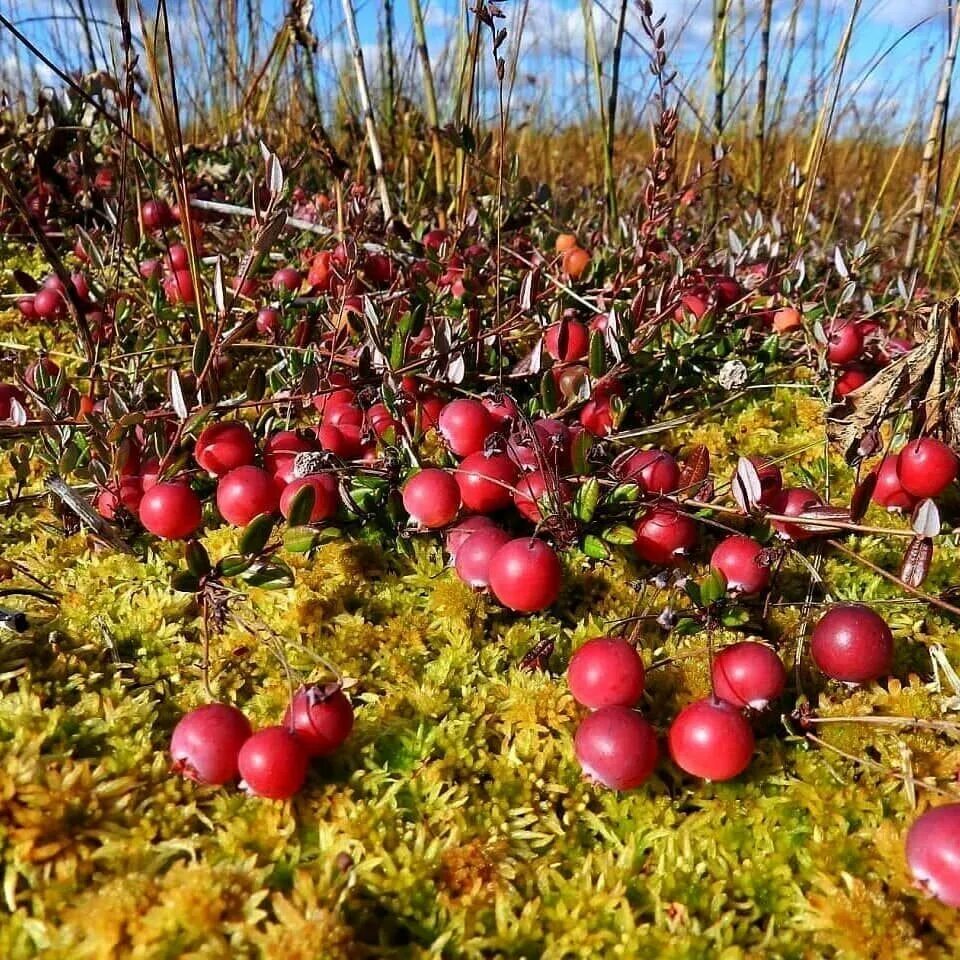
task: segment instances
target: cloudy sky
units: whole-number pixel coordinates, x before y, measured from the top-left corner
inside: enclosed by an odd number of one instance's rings
[[[917,114],[916,104],[929,102],[947,35],[946,0],[863,0],[845,78],[845,100],[862,114],[892,127]],[[584,24],[579,0],[502,0],[509,45],[519,35],[524,10],[520,64],[514,103],[520,111],[534,104],[559,124],[583,111],[589,79],[584,52]],[[815,78],[829,70],[853,0],[799,0],[799,14],[792,15],[795,0],[774,0],[771,90],[776,90],[780,76],[789,75],[790,98],[800,110]],[[0,10],[61,66],[85,65],[89,42],[76,26],[75,12],[82,3],[96,22],[91,39],[95,58],[109,58],[117,36],[114,0],[0,0]],[[697,108],[710,97],[710,47],[712,0],[659,0],[654,9],[666,12],[670,60],[689,103]],[[731,0],[731,41],[728,59],[732,74],[731,101],[749,102],[757,59],[760,0]],[[341,81],[346,39],[340,0],[314,0],[313,28],[321,42],[321,79],[330,91]],[[207,62],[207,83],[217,67],[202,25],[198,31],[193,12],[213,9],[209,0],[168,0],[174,26],[177,55],[187,67]],[[440,75],[454,63],[457,28],[467,0],[424,0],[429,30],[428,40]],[[650,91],[635,4],[631,1],[623,76],[624,98],[642,104]],[[377,72],[377,45],[382,29],[383,0],[355,0],[361,34],[372,74]],[[7,91],[24,82],[33,60],[0,25],[0,65]],[[411,44],[408,0],[394,0],[401,59],[408,77],[415,76],[416,62]],[[617,0],[595,0],[594,13],[604,63],[608,63],[613,27],[611,12],[619,7]],[[267,35],[282,22],[283,0],[264,0],[259,5]],[[789,57],[791,28],[796,40]]]

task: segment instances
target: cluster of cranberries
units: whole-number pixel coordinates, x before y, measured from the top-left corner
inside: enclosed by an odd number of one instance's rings
[[[898,453],[887,454],[873,471],[874,487],[871,495],[874,502],[890,511],[912,511],[921,500],[940,496],[958,475],[958,460],[950,447],[935,438],[922,437],[909,442]]]
[[[246,716],[236,707],[221,703],[211,703],[192,710],[181,718],[174,730],[170,746],[174,770],[188,778],[204,784],[223,785],[241,778],[241,788],[254,796],[283,800],[293,797],[302,787],[312,758],[328,757],[335,753],[350,735],[354,720],[353,708],[339,684],[301,687],[293,696],[281,724],[254,732]]]
[[[826,343],[825,353],[828,363],[836,369],[835,396],[840,398],[864,385],[878,370],[913,349],[914,344],[905,339],[888,336],[877,323],[862,320],[844,319],[835,321],[825,329]]]

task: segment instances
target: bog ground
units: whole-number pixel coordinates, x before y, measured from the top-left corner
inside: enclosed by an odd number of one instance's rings
[[[0,117],[0,956],[14,960],[417,958],[951,958],[960,934],[960,491],[960,269],[955,200],[960,164],[950,105],[960,6],[909,25],[884,4],[682,4],[665,19],[652,3],[397,4],[181,9],[45,10],[0,6],[0,75],[10,91]]]

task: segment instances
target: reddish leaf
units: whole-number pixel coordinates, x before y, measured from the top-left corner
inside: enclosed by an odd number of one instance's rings
[[[680,475],[679,490],[690,490],[703,482],[707,477],[710,467],[710,457],[708,448],[701,444],[694,447],[684,460]]]
[[[911,540],[905,552],[900,571],[900,578],[906,585],[916,588],[922,584],[928,575],[933,555],[933,541],[929,538],[917,536]]]
[[[40,284],[31,276],[22,270],[14,268],[13,273],[14,278],[23,291],[29,294],[33,294],[40,290]]]
[[[867,510],[876,487],[878,478],[876,472],[869,472],[857,486],[851,499],[850,515],[853,522],[858,523],[862,520]]]

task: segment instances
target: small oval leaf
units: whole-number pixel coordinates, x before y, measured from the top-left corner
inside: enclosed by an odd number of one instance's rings
[[[238,546],[241,553],[247,556],[255,556],[261,553],[269,540],[274,524],[274,517],[270,514],[260,514],[250,521],[241,535]]]
[[[185,559],[188,569],[198,578],[208,575],[211,571],[211,564],[209,556],[205,548],[199,541],[192,540],[187,542],[184,549]]]
[[[246,572],[253,564],[253,558],[234,554],[222,558],[218,563],[216,569],[221,576],[230,578],[239,576]]]
[[[584,537],[583,547],[584,553],[589,557],[599,560],[607,560],[610,556],[610,550],[600,538],[591,534]]]
[[[199,588],[199,578],[191,572],[186,570],[174,572],[171,578],[171,586],[175,591],[185,593],[196,593]]]
[[[589,477],[577,491],[574,501],[573,509],[574,517],[587,524],[593,517],[599,502],[600,492],[600,484],[596,477]]]
[[[914,588],[920,587],[928,575],[933,556],[933,542],[928,538],[918,536],[911,540],[904,554],[900,572],[900,578],[904,584]]]
[[[681,491],[689,490],[699,486],[708,477],[710,466],[710,456],[708,448],[702,443],[693,448],[684,460],[680,475],[678,487]]]
[[[915,508],[912,516],[911,525],[914,532],[920,537],[931,538],[936,536],[940,533],[941,525],[941,517],[937,506],[932,499],[923,499]]]
[[[316,491],[312,485],[306,483],[296,494],[289,508],[288,517],[288,522],[291,527],[300,527],[310,523],[316,500]]]
[[[294,553],[307,553],[317,545],[319,541],[318,532],[309,526],[294,526],[288,528],[283,534],[283,545],[285,550]]]

